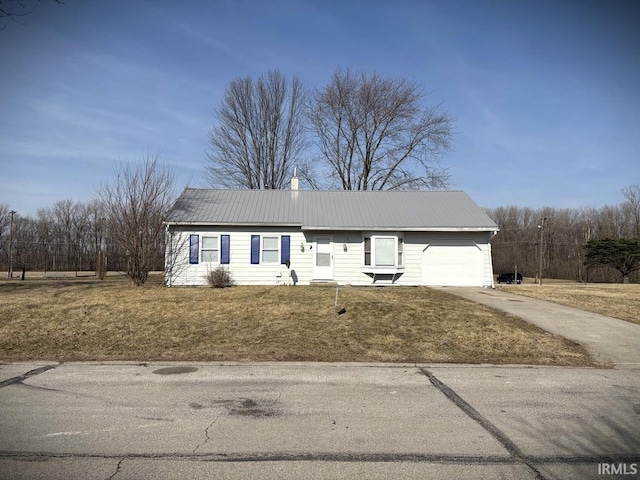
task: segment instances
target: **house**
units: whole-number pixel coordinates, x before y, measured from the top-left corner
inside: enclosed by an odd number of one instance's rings
[[[494,286],[490,239],[499,231],[496,223],[462,191],[309,191],[297,189],[297,178],[293,177],[291,190],[246,190],[186,189],[177,200],[165,223],[167,235],[165,283],[170,286],[206,285],[206,274],[221,265],[229,270],[235,283],[241,285],[273,285],[291,279],[293,284],[305,285],[315,282],[335,282],[339,284],[370,285]]]

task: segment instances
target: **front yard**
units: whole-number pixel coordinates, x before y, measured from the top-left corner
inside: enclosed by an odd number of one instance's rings
[[[105,360],[147,361],[159,360],[254,361],[328,361],[445,362],[587,366],[593,363],[582,347],[560,337],[554,336],[509,315],[442,292],[426,288],[358,288],[340,287],[335,309],[336,287],[234,287],[226,289],[162,287],[159,277],[141,288],[134,288],[123,278],[107,277],[106,281],[87,279],[0,281],[0,360],[56,360],[60,361]]]
[[[501,285],[499,288],[509,292],[556,303],[640,324],[640,284],[589,284],[547,281],[551,283],[540,286],[527,284],[519,285]]]

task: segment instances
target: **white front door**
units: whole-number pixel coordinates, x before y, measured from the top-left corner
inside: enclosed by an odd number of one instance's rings
[[[334,276],[333,263],[333,246],[332,237],[328,236],[315,238],[314,273],[314,280],[333,280]]]

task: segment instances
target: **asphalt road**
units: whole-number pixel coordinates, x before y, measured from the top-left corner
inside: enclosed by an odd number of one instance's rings
[[[0,365],[0,479],[122,480],[127,479],[289,479],[293,478],[444,479],[591,479],[640,477],[640,369],[633,367],[610,369],[575,369],[544,367],[496,367],[490,366],[277,363],[271,364],[126,364]],[[615,470],[616,475],[598,475]]]

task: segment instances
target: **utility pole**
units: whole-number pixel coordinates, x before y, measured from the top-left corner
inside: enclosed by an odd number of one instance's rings
[[[14,216],[17,212],[15,210],[11,210],[10,213],[10,226],[9,249],[9,263],[8,278],[11,279],[13,271],[12,266],[12,250],[13,228],[13,222]]]
[[[538,279],[540,287],[542,284],[543,256],[543,241],[544,239],[543,234],[545,222],[549,217],[543,217],[538,227],[540,231],[539,254],[539,274]]]

